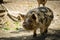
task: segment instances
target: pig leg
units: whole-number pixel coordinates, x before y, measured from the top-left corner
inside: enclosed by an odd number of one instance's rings
[[[40,32],[42,35],[43,31],[43,28],[40,28]]]
[[[39,8],[40,6],[40,0],[37,0],[38,6]]]
[[[43,3],[43,6],[45,6],[45,3]]]
[[[41,35],[43,35],[47,34],[48,31],[48,27],[43,27],[41,28],[40,29]]]
[[[37,36],[36,31],[36,29],[32,30],[35,31],[33,33],[33,37],[36,37]]]
[[[40,3],[38,3],[38,7],[40,7]]]
[[[44,6],[45,6],[45,5],[47,1],[48,0],[43,0],[45,1],[41,4]]]
[[[44,35],[47,34],[48,30],[47,28],[45,29],[44,30],[42,34]]]

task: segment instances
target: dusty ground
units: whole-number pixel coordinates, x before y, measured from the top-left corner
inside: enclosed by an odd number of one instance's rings
[[[48,1],[46,5],[48,7],[52,10],[53,10],[54,14],[54,19],[51,24],[49,28],[48,34],[44,36],[39,35],[39,31],[37,32],[38,34],[38,36],[34,38],[32,36],[33,33],[31,32],[27,32],[29,31],[22,30],[15,32],[9,33],[4,31],[0,31],[0,40],[60,40],[60,1]],[[9,0],[8,3],[7,1],[7,0],[6,1],[7,3],[3,4],[2,5],[7,9],[9,13],[13,15],[16,16],[19,14],[17,13],[25,14],[31,9],[38,7],[37,6],[37,2],[35,0],[31,1],[23,1],[19,0],[17,1],[11,0],[13,1]],[[14,14],[15,14],[16,15],[14,15]]]

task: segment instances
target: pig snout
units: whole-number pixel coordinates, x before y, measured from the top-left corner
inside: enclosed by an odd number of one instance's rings
[[[23,26],[27,26],[28,24],[25,22],[23,22]]]

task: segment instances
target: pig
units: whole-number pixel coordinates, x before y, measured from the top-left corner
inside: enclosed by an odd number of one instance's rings
[[[44,7],[45,5],[47,1],[48,0],[37,0],[38,6],[39,8],[41,3]]]
[[[42,35],[47,34],[49,25],[50,25],[54,17],[53,12],[50,8],[46,7],[37,7],[39,8],[35,8],[33,9],[28,11],[24,18],[24,20],[23,24],[22,24],[24,29],[31,31],[33,31],[33,37],[36,37],[37,36],[36,31],[38,29],[40,29],[40,34]]]

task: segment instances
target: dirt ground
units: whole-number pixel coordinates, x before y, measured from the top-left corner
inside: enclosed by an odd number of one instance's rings
[[[60,1],[49,1],[46,3],[46,7],[49,7],[54,13],[54,18],[50,26],[49,25],[48,33],[45,35],[44,36],[39,34],[39,29],[37,33],[38,34],[37,37],[34,38],[32,37],[33,33],[28,31],[22,30],[20,28],[20,31],[13,32],[9,33],[5,31],[0,31],[0,40],[60,40]],[[34,0],[33,1],[29,0],[27,1],[17,0],[13,1],[15,0],[11,0],[7,1],[9,0],[3,0],[7,2],[6,3],[2,4],[8,11],[9,13],[13,15],[16,16],[18,15],[18,13],[24,14],[25,15],[30,9],[37,8],[37,2]],[[15,14],[16,15],[14,15],[14,14]]]

